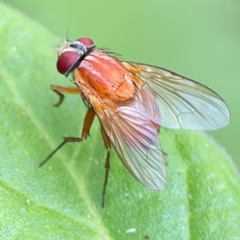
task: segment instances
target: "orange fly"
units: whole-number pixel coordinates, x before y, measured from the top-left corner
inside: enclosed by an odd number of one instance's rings
[[[57,62],[57,71],[66,76],[72,74],[76,87],[70,88],[51,85],[51,89],[60,96],[59,102],[56,106],[60,105],[64,97],[63,93],[81,94],[83,98],[90,106],[85,117],[81,137],[65,137],[63,141],[39,166],[40,167],[45,163],[67,142],[80,142],[85,140],[88,136],[95,114],[101,123],[101,133],[107,152],[105,167],[106,169],[102,197],[102,208],[104,204],[110,164],[110,150],[112,145],[115,149],[120,159],[132,176],[145,186],[153,190],[162,190],[166,184],[166,170],[163,158],[163,153],[158,136],[161,126],[174,129],[212,130],[227,126],[230,118],[228,109],[223,99],[211,89],[199,83],[160,67],[132,62],[120,61],[110,53],[97,48],[91,38],[80,38],[75,41],[65,41],[64,45],[57,49],[59,56]]]

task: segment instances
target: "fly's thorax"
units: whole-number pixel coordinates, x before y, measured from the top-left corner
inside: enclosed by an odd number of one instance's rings
[[[112,107],[110,108],[115,109],[117,108],[117,104],[110,98],[106,96],[106,94],[96,91],[88,82],[84,77],[83,79],[81,72],[79,68],[78,68],[74,71],[73,76],[73,77],[75,81],[81,92],[81,93],[83,100],[87,102],[91,105],[92,105],[96,112],[99,113],[103,112],[107,104],[107,107]]]
[[[80,88],[83,83],[86,87],[88,84],[90,89],[91,87],[99,96],[104,98],[108,98],[115,102],[124,101],[133,97],[135,90],[135,86],[131,79],[129,71],[124,67],[122,63],[115,58],[111,56],[106,53],[99,50],[95,50],[83,59],[79,66],[75,71],[77,71],[77,77],[75,76],[75,82]]]

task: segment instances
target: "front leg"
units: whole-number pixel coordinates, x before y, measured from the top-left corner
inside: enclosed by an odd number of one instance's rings
[[[64,94],[62,93],[73,94],[80,94],[80,92],[81,92],[79,88],[73,87],[63,87],[55,85],[51,85],[50,87],[52,91],[53,90],[59,97],[59,99],[58,103],[57,103],[52,106],[56,107],[61,106],[59,105],[63,102],[64,98]]]

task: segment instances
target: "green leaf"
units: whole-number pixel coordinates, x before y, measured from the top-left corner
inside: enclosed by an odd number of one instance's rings
[[[112,150],[111,165],[105,210],[101,210],[101,198],[104,175],[104,165],[106,152],[100,136],[99,124],[96,120],[91,131],[91,138],[80,144],[68,144],[63,148],[41,169],[37,170],[36,166],[61,142],[63,136],[79,136],[80,134],[86,109],[79,96],[68,96],[59,108],[52,107],[58,100],[57,96],[48,89],[50,84],[70,86],[71,82],[58,74],[55,67],[56,55],[53,50],[60,40],[34,21],[0,3],[0,84],[0,100],[1,104],[0,125],[0,233],[1,239],[143,239],[148,237],[152,239],[240,239],[240,183],[239,178],[225,153],[210,139],[202,132],[178,131],[162,129],[161,138],[163,149],[169,154],[166,158],[168,175],[167,188],[161,192],[154,192],[141,185],[127,172],[115,152]]]

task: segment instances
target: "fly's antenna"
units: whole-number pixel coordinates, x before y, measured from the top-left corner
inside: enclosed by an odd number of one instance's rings
[[[65,41],[66,39],[66,41],[70,41],[69,34],[70,30],[70,26],[68,26],[66,33]]]

